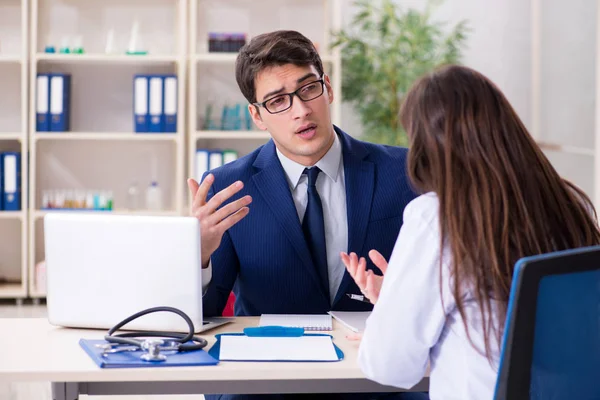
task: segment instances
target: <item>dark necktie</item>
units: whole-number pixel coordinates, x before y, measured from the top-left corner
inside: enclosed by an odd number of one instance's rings
[[[312,168],[303,170],[308,176],[308,202],[302,225],[303,232],[314,264],[320,277],[323,287],[328,298],[329,298],[329,285],[327,261],[326,244],[324,224],[323,210],[321,201],[315,185],[320,170],[317,166]]]

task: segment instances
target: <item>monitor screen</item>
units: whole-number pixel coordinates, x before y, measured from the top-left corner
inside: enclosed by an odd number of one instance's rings
[[[575,272],[577,273],[547,275],[541,278],[538,290],[531,372],[530,391],[531,399],[563,399],[568,398],[582,400],[600,399],[600,271]]]

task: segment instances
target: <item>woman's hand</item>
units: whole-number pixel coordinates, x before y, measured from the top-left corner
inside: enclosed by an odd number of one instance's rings
[[[359,259],[356,253],[347,254],[342,251],[341,256],[342,261],[346,267],[351,277],[352,277],[363,294],[372,304],[376,303],[379,297],[380,292],[384,277],[382,276],[375,275],[372,270],[366,270],[366,260],[363,256]],[[377,250],[371,250],[368,255],[372,261],[381,271],[385,275],[388,264],[384,257]]]

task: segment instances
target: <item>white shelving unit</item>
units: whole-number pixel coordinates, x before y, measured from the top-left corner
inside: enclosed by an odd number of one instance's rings
[[[246,41],[259,34],[280,29],[289,29],[298,30],[316,43],[322,56],[325,72],[331,76],[335,97],[332,107],[332,119],[334,124],[339,124],[341,117],[341,56],[339,48],[329,52],[326,44],[330,43],[330,31],[341,29],[342,19],[341,0],[266,0],[258,2],[249,2],[238,0],[225,2],[218,0],[190,0],[189,45],[188,127],[188,175],[196,179],[201,178],[195,176],[195,156],[197,149],[203,148],[214,149],[233,149],[241,156],[250,152],[270,139],[270,133],[258,130],[241,130],[237,131],[205,130],[203,124],[207,105],[212,104],[213,113],[220,114],[222,106],[240,104],[243,113],[248,103],[239,91],[235,78],[234,67],[237,53],[208,52],[208,32],[228,33],[246,33]],[[188,193],[188,204],[192,198]]]
[[[185,167],[185,100],[187,69],[187,0],[92,0],[81,2],[62,0],[31,0],[30,74],[29,129],[30,151],[29,234],[29,296],[37,300],[45,296],[44,286],[35,284],[36,265],[44,261],[43,217],[51,211],[41,209],[42,193],[46,190],[60,189],[71,190],[101,190],[112,191],[114,198],[113,211],[101,211],[116,214],[181,215],[184,203]],[[133,113],[133,75],[154,73],[178,75],[177,133],[135,133]],[[70,132],[36,132],[36,74],[46,72],[69,73],[71,78]],[[147,211],[143,206],[145,189],[155,178],[162,189],[164,211]],[[127,55],[134,20],[139,23],[138,45],[149,52],[144,55]],[[127,189],[135,182],[138,188],[140,207],[132,208],[128,205]],[[72,47],[78,40],[83,44],[84,54],[62,53],[58,50],[65,42]],[[114,52],[105,53],[107,35],[111,29],[114,34]],[[47,44],[55,46],[57,53],[45,52]]]
[[[84,140],[89,141],[159,141],[168,142],[170,141],[179,142],[179,136],[166,134],[142,133],[120,132],[105,132],[101,133],[91,132],[46,132],[42,133],[34,133],[32,140],[36,142],[51,140],[76,140],[80,141]]]
[[[35,55],[36,61],[59,61],[63,63],[71,63],[75,64],[88,63],[96,64],[100,63],[105,64],[153,64],[157,64],[174,63],[180,61],[180,56],[174,55],[137,55],[113,55],[97,53],[98,54],[67,54],[45,53],[39,53]]]
[[[194,175],[194,158],[197,148],[234,149],[242,156],[268,141],[271,135],[251,125],[250,130],[206,130],[201,123],[207,104],[212,104],[216,114],[224,104],[240,104],[244,108],[246,103],[235,82],[234,66],[237,53],[210,53],[207,48],[208,32],[244,32],[248,40],[258,34],[279,29],[293,29],[301,31],[319,46],[326,72],[331,77],[336,96],[332,109],[333,122],[339,125],[341,118],[341,57],[339,49],[329,51],[330,32],[341,28],[341,0],[264,0],[259,2],[208,0],[96,0],[84,1],[60,0],[3,0],[0,4],[0,86],[4,92],[0,99],[0,151],[21,151],[21,210],[16,212],[0,211],[0,235],[5,238],[0,245],[0,298],[22,299],[28,297],[36,300],[45,297],[45,289],[36,280],[36,266],[45,260],[43,228],[44,215],[56,211],[42,209],[42,194],[48,190],[100,190],[113,192],[113,214],[133,214],[174,216],[187,214],[190,200],[185,178]],[[154,73],[178,75],[177,133],[134,133],[133,104],[133,75]],[[70,113],[70,129],[66,132],[36,132],[36,75],[51,72],[71,74]],[[144,191],[152,179],[157,179],[163,191],[164,211],[148,211],[143,208]],[[138,45],[149,54],[127,55],[134,20],[139,23]],[[138,185],[140,207],[131,208],[126,192],[134,182]],[[82,45],[83,54],[64,53],[59,50],[65,45],[71,48]],[[108,32],[113,31],[114,51],[105,52]],[[45,50],[52,44],[58,52],[50,53]]]
[[[5,0],[0,3],[0,84],[3,94],[0,98],[0,151],[16,151],[21,153],[21,211],[0,211],[0,234],[3,239],[0,248],[0,299],[16,299],[19,304],[27,295],[27,220],[26,216],[27,200],[27,159],[28,143],[27,139],[28,75],[28,0]]]

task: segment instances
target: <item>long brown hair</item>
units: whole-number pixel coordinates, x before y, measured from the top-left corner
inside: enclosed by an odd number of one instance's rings
[[[553,251],[600,244],[600,236],[594,207],[586,194],[571,183],[561,178],[534,141],[501,91],[485,76],[467,67],[450,65],[443,67],[420,79],[406,95],[400,113],[401,122],[409,136],[408,174],[415,188],[421,192],[435,192],[439,199],[439,216],[442,248],[448,246],[450,256],[452,293],[471,342],[467,321],[465,299],[467,292],[473,296],[480,309],[485,343],[485,354],[491,362],[490,339],[493,335],[500,347],[514,265],[519,258]],[[499,314],[497,319],[492,316],[492,311]]]

